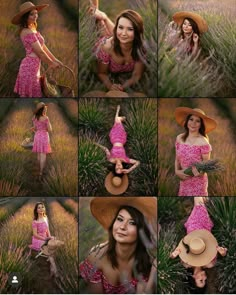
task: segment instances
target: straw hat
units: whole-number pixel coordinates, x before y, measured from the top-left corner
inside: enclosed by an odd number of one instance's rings
[[[21,18],[24,14],[32,10],[36,9],[38,12],[45,8],[49,6],[48,4],[36,5],[35,5],[31,2],[24,2],[24,3],[20,5],[19,12],[12,18],[11,22],[16,25],[20,24]]]
[[[189,18],[196,22],[197,25],[200,33],[203,33],[207,31],[208,30],[208,26],[205,20],[198,14],[197,13],[184,11],[180,11],[180,12],[175,13],[172,17],[175,22],[176,23],[180,26],[183,23],[184,19]]]
[[[129,94],[126,92],[115,90],[111,90],[109,91],[104,95],[107,97],[129,97]]]
[[[35,110],[34,111],[35,115],[37,112],[37,111],[43,107],[47,106],[48,105],[43,102],[39,102],[36,106]]]
[[[217,241],[213,235],[207,230],[204,229],[200,230],[195,230],[190,233],[183,238],[180,242],[178,246],[181,252],[180,252],[179,256],[183,262],[187,263],[189,265],[194,267],[197,266],[204,266],[211,262],[216,256],[217,254],[217,250],[216,248],[218,244]],[[189,246],[189,251],[188,253],[187,247],[185,247],[182,241],[184,241],[185,244]]]
[[[45,244],[41,246],[41,250],[42,254],[49,256],[54,254],[54,253],[57,249],[59,247],[65,244],[63,243],[65,242],[56,239],[52,239],[48,241],[46,245]]]
[[[90,209],[92,214],[102,226],[106,230],[109,228],[118,212],[119,208],[122,206],[127,206],[134,207],[144,215],[148,222],[156,224],[157,220],[157,197],[94,197],[90,203]]]
[[[205,126],[205,132],[208,133],[217,127],[217,123],[214,119],[207,116],[203,110],[197,108],[191,109],[193,108],[183,107],[177,107],[175,111],[175,117],[177,122],[180,126],[184,126],[187,116],[191,114],[199,117],[202,118]]]
[[[105,181],[105,186],[108,192],[109,192],[114,195],[119,195],[123,193],[127,190],[129,182],[127,174],[124,174],[122,177],[116,176],[111,172],[106,176]]]

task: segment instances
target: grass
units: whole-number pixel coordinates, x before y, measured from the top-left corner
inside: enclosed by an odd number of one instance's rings
[[[233,96],[234,90],[236,86],[234,77],[236,69],[235,64],[235,51],[233,50],[235,35],[234,33],[236,25],[229,1],[212,5],[212,0],[192,4],[190,1],[177,1],[174,3],[170,1],[159,1],[159,7],[160,11],[158,20],[159,28],[158,34],[159,38],[158,52],[159,68],[158,97],[180,97],[187,96],[194,97]],[[175,11],[194,11],[202,15],[207,22],[210,30],[202,36],[201,41],[202,51],[199,58],[192,60],[188,58],[184,60],[178,61],[174,53],[170,51],[165,41],[166,27]]]

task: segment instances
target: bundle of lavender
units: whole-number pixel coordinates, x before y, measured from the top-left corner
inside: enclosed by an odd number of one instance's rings
[[[198,162],[191,165],[191,166],[184,170],[184,173],[191,176],[194,176],[192,172],[192,166],[195,166],[199,172],[200,173],[205,173],[211,172],[220,171],[224,170],[224,166],[218,162],[220,161],[216,159],[217,160],[209,160],[202,162]]]

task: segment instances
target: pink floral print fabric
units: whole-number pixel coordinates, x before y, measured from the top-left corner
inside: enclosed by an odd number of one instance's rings
[[[203,146],[184,144],[186,143],[180,143],[176,142],[176,155],[180,163],[182,169],[187,168],[197,162],[202,161],[202,154],[208,154],[212,149],[210,144],[202,145]],[[180,180],[180,185],[179,189],[178,196],[208,196],[208,178],[206,173],[196,177],[191,177],[185,180]]]
[[[94,50],[96,58],[103,63],[109,65],[109,71],[113,73],[128,72],[132,72],[134,68],[135,62],[135,61],[125,64],[119,64],[114,61],[111,56],[111,55],[104,51],[101,46],[106,42],[107,37],[102,37],[96,42]]]
[[[92,265],[87,259],[82,262],[81,262],[79,266],[80,271],[80,275],[86,282],[95,283],[93,284],[102,283],[104,294],[134,294],[137,286],[138,280],[133,278],[133,279],[122,284],[115,286],[109,283],[101,270],[97,269],[96,266]],[[146,282],[148,278],[143,278],[143,281]]]
[[[33,118],[33,123],[36,130],[34,138],[34,142],[32,151],[34,152],[41,153],[51,153],[51,149],[49,136],[48,131],[48,123],[49,123],[48,119],[43,120],[45,121],[40,121],[35,118],[34,120]]]
[[[41,60],[37,57],[29,56],[33,51],[32,44],[38,41],[43,47],[44,41],[43,36],[38,32],[34,33],[31,33],[24,36],[21,39],[26,51],[26,57],[22,60],[17,77],[14,89],[15,94],[16,92],[21,97],[42,97],[42,94],[40,82],[40,70]]]
[[[48,223],[46,221],[38,222],[35,219],[32,224],[33,229],[37,229],[37,234],[38,234],[46,239],[48,236]],[[33,235],[32,240],[32,245],[31,243],[30,248],[34,250],[39,251],[43,243],[45,243],[45,241],[44,240],[40,240],[36,238]]]

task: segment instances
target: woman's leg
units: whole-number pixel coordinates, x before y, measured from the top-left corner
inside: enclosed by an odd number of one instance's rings
[[[47,154],[43,153],[38,154],[40,155],[40,171],[39,175],[41,176],[43,174],[43,170],[45,166],[46,160],[46,155]]]
[[[125,120],[125,117],[123,116],[119,116],[120,106],[119,104],[117,107],[115,118],[115,123],[119,123]]]

